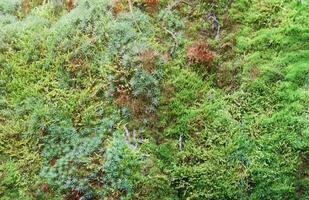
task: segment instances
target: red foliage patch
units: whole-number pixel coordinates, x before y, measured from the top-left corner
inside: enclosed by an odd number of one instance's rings
[[[75,7],[74,2],[73,0],[66,0],[65,3],[67,7],[68,10],[70,11]]]
[[[75,189],[72,189],[71,192],[71,194],[65,197],[65,200],[80,200],[82,196],[82,193]]]
[[[57,160],[57,158],[53,158],[53,159],[49,161],[49,163],[52,167],[53,166],[56,164]]]
[[[145,3],[150,6],[157,6],[160,2],[160,0],[144,0]]]
[[[196,43],[195,43],[190,46],[189,47],[187,51],[187,56],[189,60],[194,62],[199,63],[210,65],[213,63],[215,56],[214,52],[212,52],[209,48],[208,44],[205,42],[198,42]]]
[[[29,13],[31,9],[30,3],[29,0],[23,0],[22,3],[22,9],[23,9],[25,13]]]
[[[153,13],[155,13],[156,12],[158,7],[160,3],[160,0],[144,0],[144,2],[148,8],[148,12]]]
[[[49,185],[45,183],[45,185],[44,183],[41,187],[41,190],[46,193],[47,192],[49,191]]]
[[[114,5],[113,8],[113,14],[116,16],[124,10],[124,8],[122,4],[119,0],[113,0]]]

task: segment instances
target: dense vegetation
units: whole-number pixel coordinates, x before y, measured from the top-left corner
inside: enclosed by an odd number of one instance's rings
[[[152,0],[0,0],[0,200],[61,199],[73,200],[100,199],[147,199],[151,200],[212,199],[309,199],[309,2],[305,0],[192,0],[188,1]]]

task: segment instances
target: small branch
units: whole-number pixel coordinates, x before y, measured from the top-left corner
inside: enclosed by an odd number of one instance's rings
[[[133,14],[133,6],[131,0],[127,0],[128,2],[130,13]]]
[[[127,128],[125,124],[124,128],[125,132],[125,138],[128,144],[130,145],[135,149],[137,149],[138,145],[138,142],[136,138],[136,130],[134,129],[132,133],[132,137],[130,132]]]
[[[182,151],[183,149],[183,139],[181,134],[179,137],[179,150]]]
[[[217,32],[215,38],[217,40],[219,40],[220,37],[221,27],[220,23],[217,18],[214,14],[209,14],[208,19],[211,20],[212,20],[213,25],[212,25],[213,27],[211,28],[215,29],[215,25],[217,28]]]
[[[130,138],[130,133],[125,124],[124,128],[126,135],[127,136],[125,136],[127,141],[129,142]]]
[[[136,136],[136,131],[134,128],[133,133],[133,141],[134,145],[133,143],[135,149],[136,148],[138,147]]]
[[[130,12],[133,18],[135,24],[140,33],[142,32],[137,22],[136,23],[135,17],[133,13],[133,5],[131,0],[127,0],[128,2]]]
[[[167,33],[171,35],[174,40],[175,44],[175,47],[179,45],[176,35],[172,32],[167,29],[168,28],[162,27]],[[171,53],[171,55],[174,51],[174,48]]]

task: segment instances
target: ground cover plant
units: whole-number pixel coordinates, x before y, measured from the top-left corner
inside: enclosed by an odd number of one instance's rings
[[[182,200],[227,199],[301,199],[309,199],[309,112],[309,2],[305,0],[237,0],[190,0],[0,0],[0,199],[43,200],[150,199]]]

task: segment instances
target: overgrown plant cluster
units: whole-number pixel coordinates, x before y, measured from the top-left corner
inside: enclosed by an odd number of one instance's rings
[[[308,113],[309,65],[309,1],[261,0],[246,1],[214,0],[197,1],[137,0],[0,0],[0,199],[45,199],[88,200],[105,199],[170,199],[307,199],[309,195],[308,163],[309,125]]]

